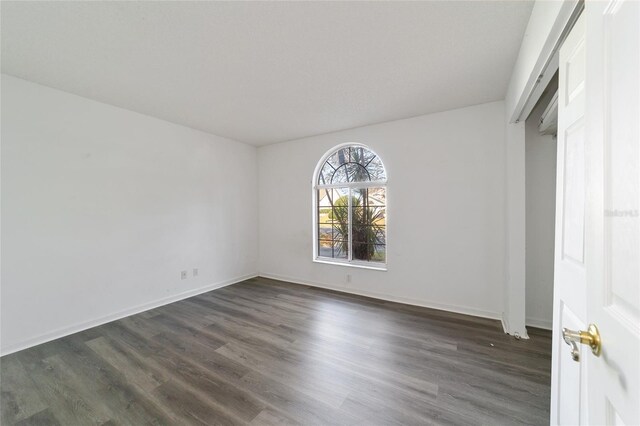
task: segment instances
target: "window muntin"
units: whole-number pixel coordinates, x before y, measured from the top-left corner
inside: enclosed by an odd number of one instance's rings
[[[386,262],[387,229],[386,174],[382,161],[374,152],[361,145],[351,145],[338,148],[327,155],[320,168],[315,183],[315,216],[316,256],[317,260],[366,265],[377,267],[383,266]]]
[[[337,150],[327,158],[320,172],[316,183],[319,185],[332,185],[351,182],[380,181],[386,181],[386,173],[382,162],[378,156],[367,148],[359,146],[348,146]]]

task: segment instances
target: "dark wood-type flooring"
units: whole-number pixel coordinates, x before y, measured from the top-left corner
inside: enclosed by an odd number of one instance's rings
[[[504,334],[498,321],[399,304],[261,278],[255,278],[120,320],[3,357],[0,361],[2,425],[27,424],[102,425],[189,424],[360,424],[364,425],[421,424],[548,424],[550,391],[550,332],[531,329],[531,339],[518,341]]]

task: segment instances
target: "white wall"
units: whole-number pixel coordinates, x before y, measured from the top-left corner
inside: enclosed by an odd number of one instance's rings
[[[540,101],[526,121],[526,224],[526,320],[528,325],[551,329],[552,322],[553,302],[555,202],[555,197],[557,143],[552,135],[541,135],[538,130],[540,118],[557,87],[557,79],[555,85]]]
[[[500,319],[503,303],[505,233],[504,200],[504,168],[505,114],[503,101],[475,106],[262,147],[258,149],[260,229],[259,248],[261,275],[483,316]],[[388,171],[388,272],[312,263],[312,175],[318,161],[327,150],[344,142],[359,142],[367,145],[381,156]],[[351,283],[346,282],[346,274],[352,275]]]
[[[257,171],[256,148],[7,76],[2,74],[2,281],[1,346],[3,354],[109,320],[251,276],[257,273]],[[189,270],[188,280],[180,280],[180,270]],[[192,268],[199,268],[199,277],[192,277]]]

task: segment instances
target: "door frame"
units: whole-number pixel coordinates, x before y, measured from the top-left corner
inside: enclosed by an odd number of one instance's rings
[[[513,72],[505,100],[505,164],[504,213],[506,220],[503,308],[501,321],[505,333],[522,338],[528,338],[526,327],[526,249],[525,230],[526,226],[525,171],[525,143],[524,120],[531,112],[559,66],[559,48],[584,8],[584,0],[565,0],[561,2],[536,2],[534,6]]]

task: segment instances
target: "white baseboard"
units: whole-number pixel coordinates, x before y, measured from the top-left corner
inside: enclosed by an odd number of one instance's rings
[[[98,318],[58,329],[35,337],[29,338],[17,343],[2,349],[1,356],[7,355],[22,350],[66,336],[94,327],[126,317],[200,294],[240,282],[258,276],[257,274],[248,274],[248,275],[237,277],[183,292],[150,302],[139,305],[129,308]]]
[[[529,326],[542,329],[548,330],[552,330],[552,320],[543,319],[535,318],[527,318],[526,321],[526,325]]]
[[[327,289],[345,293],[368,297],[381,300],[434,309],[474,316],[496,320],[501,320],[501,315],[496,312],[487,311],[469,307],[446,304],[430,301],[412,299],[374,292],[356,290],[348,288],[331,286],[321,283],[268,273],[260,273],[259,276],[265,278],[288,282],[290,283],[315,287]]]

